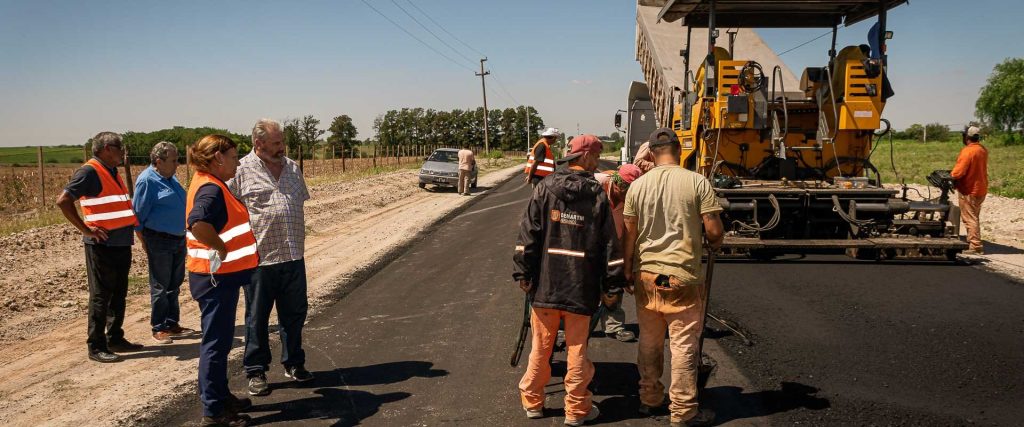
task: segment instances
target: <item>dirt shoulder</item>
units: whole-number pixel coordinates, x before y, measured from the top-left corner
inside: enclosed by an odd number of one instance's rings
[[[142,352],[127,354],[122,363],[103,365],[87,361],[85,348],[87,287],[80,235],[67,224],[31,230],[0,238],[0,308],[0,393],[0,425],[79,424],[133,424],[152,421],[167,400],[194,396],[199,338],[177,340],[171,345],[157,345],[150,339],[148,285],[146,259],[140,248],[135,247],[125,325],[126,338],[147,345]],[[403,170],[356,180],[320,183],[311,188],[312,199],[306,206],[308,235],[306,253],[310,306],[313,313],[336,300],[438,222],[464,208],[476,198],[460,196],[451,191],[429,191],[418,189],[416,170]],[[484,169],[475,196],[516,174],[520,169],[507,159]],[[181,297],[182,325],[198,329],[198,307],[183,288]],[[235,348],[241,347],[244,330],[241,303],[237,314]],[[232,351],[231,359],[241,358],[240,351]]]

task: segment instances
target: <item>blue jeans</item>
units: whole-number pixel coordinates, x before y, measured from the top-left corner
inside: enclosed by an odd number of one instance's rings
[[[166,331],[177,325],[180,317],[179,296],[180,287],[184,280],[186,247],[184,236],[172,239],[168,235],[144,229],[142,233],[147,251],[151,297],[151,323],[153,332]]]
[[[212,287],[196,299],[200,306],[202,331],[198,372],[198,384],[200,399],[203,405],[204,416],[217,416],[222,413],[230,393],[228,386],[227,368],[228,356],[233,341],[235,317],[240,289],[239,285],[228,281],[220,281],[216,287]],[[209,281],[209,277],[192,273],[189,282]]]
[[[299,366],[305,364],[305,355],[302,346],[302,330],[308,311],[306,273],[304,259],[257,267],[253,272],[251,284],[244,286],[246,307],[245,315],[246,331],[245,349],[243,363],[247,373],[251,374],[268,371],[272,359],[269,343],[269,321],[271,310],[276,304],[282,348],[281,363],[286,367]]]

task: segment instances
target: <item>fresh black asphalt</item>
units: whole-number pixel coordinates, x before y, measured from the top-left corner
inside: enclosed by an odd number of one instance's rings
[[[1024,286],[967,265],[855,262],[843,257],[820,256],[809,259],[784,259],[770,263],[721,261],[716,268],[711,311],[739,323],[756,342],[748,348],[726,333],[713,334],[748,384],[747,388],[713,379],[705,398],[727,426],[767,422],[778,425],[1020,425],[1024,409]],[[511,261],[517,225],[530,190],[518,178],[492,189],[462,214],[449,221],[357,288],[310,320],[304,334],[308,368],[317,379],[300,385],[286,379],[277,364],[268,375],[273,391],[270,396],[256,397],[250,414],[256,424],[539,426],[561,425],[563,355],[556,355],[555,377],[549,386],[548,419],[527,420],[521,410],[516,387],[527,359],[516,369],[507,364],[522,311],[522,292],[511,282]],[[636,344],[622,343],[594,334],[590,354],[598,369],[592,387],[603,413],[597,424],[634,425],[666,425],[666,418],[644,419],[636,415]],[[199,417],[198,398],[175,418],[173,424],[193,424]],[[244,394],[245,375],[234,368],[230,388]],[[636,331],[632,298],[627,298],[627,324]]]

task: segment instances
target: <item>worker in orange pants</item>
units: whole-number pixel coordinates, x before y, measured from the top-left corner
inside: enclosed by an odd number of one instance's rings
[[[600,412],[587,389],[595,370],[586,353],[591,317],[597,310],[601,293],[619,293],[624,282],[622,250],[619,243],[608,197],[593,175],[602,147],[600,140],[594,135],[581,135],[571,140],[571,151],[562,161],[568,163],[568,168],[558,170],[537,184],[522,219],[515,249],[513,278],[521,289],[529,295],[533,336],[529,364],[519,386],[522,404],[528,418],[544,418],[545,388],[551,376],[550,358],[557,336],[560,322],[564,322],[568,368],[564,380],[565,392],[565,425],[580,426],[597,418]]]
[[[592,405],[591,401],[592,393],[586,388],[594,376],[594,366],[587,356],[587,338],[589,334],[590,316],[582,315],[554,309],[536,308],[531,310],[532,346],[528,368],[519,384],[523,408],[543,408],[545,398],[545,388],[551,376],[551,367],[548,363],[552,353],[560,321],[564,321],[568,369],[564,379],[565,395],[565,409],[567,417],[582,418],[586,417]]]

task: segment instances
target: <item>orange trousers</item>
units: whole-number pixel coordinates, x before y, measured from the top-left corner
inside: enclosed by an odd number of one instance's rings
[[[563,319],[567,352],[567,372],[564,379],[565,395],[564,402],[566,419],[578,420],[586,417],[592,407],[592,394],[587,388],[594,375],[594,366],[587,356],[587,338],[589,334],[590,316],[581,315],[559,310],[533,307],[531,311],[532,346],[526,371],[519,384],[522,404],[525,409],[537,410],[543,408],[546,394],[545,387],[551,378],[551,368],[549,361],[552,353],[560,323]]]
[[[965,195],[961,193],[959,196],[959,206],[961,210],[961,216],[967,232],[967,241],[971,250],[982,250],[983,246],[981,238],[980,225],[980,218],[981,206],[987,196],[983,195]]]
[[[664,368],[664,355],[665,337],[667,331],[671,356],[671,382],[669,391],[671,422],[680,422],[689,420],[698,414],[697,381],[699,358],[699,341],[704,323],[701,318],[706,298],[706,290],[703,284],[681,285],[676,278],[671,278],[672,289],[663,290],[654,285],[657,274],[641,271],[635,282],[638,324],[640,333],[638,347],[638,369],[640,374],[639,391],[641,403],[654,407],[663,404],[665,388],[661,381]]]

